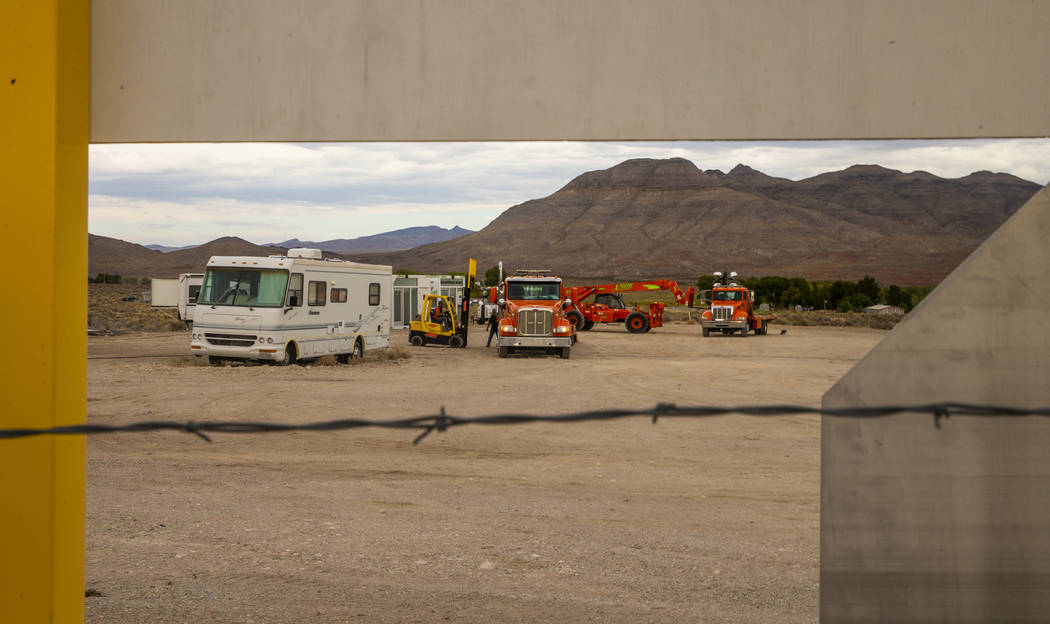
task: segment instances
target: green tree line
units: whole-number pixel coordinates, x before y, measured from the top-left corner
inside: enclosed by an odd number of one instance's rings
[[[834,281],[810,281],[800,277],[763,276],[765,277],[737,279],[737,283],[755,292],[758,303],[767,303],[775,307],[788,308],[800,305],[807,308],[836,310],[842,312],[859,311],[868,306],[879,303],[897,306],[908,312],[932,290],[933,286],[911,287],[902,287],[895,285],[881,286],[874,277],[867,276],[855,282],[842,280]],[[718,279],[712,275],[700,276],[697,285],[699,290],[709,290]]]

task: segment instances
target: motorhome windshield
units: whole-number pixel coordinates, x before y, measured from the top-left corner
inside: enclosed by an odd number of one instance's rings
[[[717,290],[712,293],[712,301],[743,301],[742,291],[728,290]]]
[[[556,301],[560,299],[561,289],[561,282],[519,281],[510,281],[508,284],[508,293],[507,298],[511,300],[551,300]]]
[[[288,275],[286,271],[278,270],[228,268],[207,268],[198,298],[198,304],[249,307],[279,307],[283,305]]]

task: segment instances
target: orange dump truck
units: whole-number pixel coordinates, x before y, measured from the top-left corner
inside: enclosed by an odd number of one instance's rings
[[[576,336],[575,326],[565,315],[571,302],[562,299],[562,282],[560,278],[547,275],[548,271],[528,270],[506,278],[500,290],[492,287],[489,298],[500,306],[497,344],[499,357],[506,357],[514,352],[541,351],[568,359]]]
[[[711,307],[701,315],[702,334],[705,338],[713,331],[728,334],[739,331],[740,337],[746,337],[751,330],[757,335],[765,335],[768,331],[768,327],[775,319],[775,315],[759,315],[755,313],[754,294],[745,287],[731,281],[737,275],[733,271],[726,279],[730,282],[727,286],[716,282],[711,291]],[[714,274],[719,278],[723,276],[720,271]]]

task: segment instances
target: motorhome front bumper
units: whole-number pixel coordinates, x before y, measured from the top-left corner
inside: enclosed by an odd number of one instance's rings
[[[227,358],[236,358],[254,360],[272,360],[279,361],[284,357],[284,345],[277,345],[257,344],[252,347],[210,344],[204,341],[192,341],[191,346],[192,355],[203,356],[211,356]]]
[[[571,336],[559,337],[547,336],[533,337],[511,336],[499,336],[497,346],[502,347],[531,348],[564,347],[572,347],[572,340]]]

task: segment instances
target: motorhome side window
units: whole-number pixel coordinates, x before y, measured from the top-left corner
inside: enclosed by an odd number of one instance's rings
[[[308,305],[313,306],[324,306],[326,303],[326,283],[322,281],[310,281],[309,286]]]
[[[345,288],[331,288],[331,303],[346,303],[348,295],[348,290]]]
[[[245,307],[277,307],[281,306],[288,279],[288,272],[281,270],[253,269],[215,267],[207,269],[197,299],[197,304]]]
[[[289,307],[298,307],[303,305],[303,274],[299,273],[293,273],[290,277],[287,297],[285,306]]]
[[[369,283],[369,300],[368,302],[370,306],[378,306],[380,302],[380,283]]]
[[[201,287],[200,285],[191,285],[188,290],[188,303],[192,304],[196,303]]]

